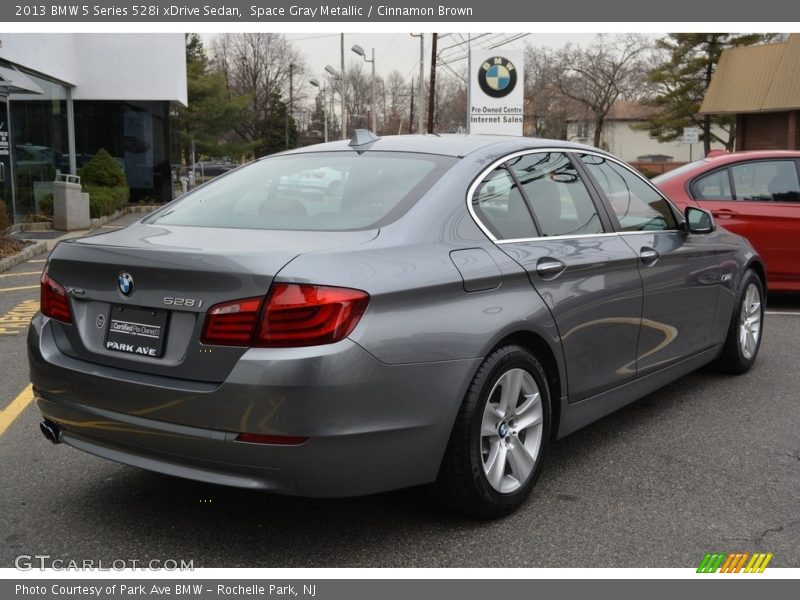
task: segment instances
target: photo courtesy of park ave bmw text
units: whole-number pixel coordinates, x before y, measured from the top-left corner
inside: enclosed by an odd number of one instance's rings
[[[0,6],[0,586],[1,598],[160,597],[366,599],[529,593],[532,578],[542,593],[672,597],[722,585],[725,594],[785,595],[800,575],[800,375],[795,365],[800,340],[800,12],[776,0],[718,5],[675,0],[654,23],[653,7],[632,0],[564,5],[402,0],[387,3],[119,0],[16,2]]]

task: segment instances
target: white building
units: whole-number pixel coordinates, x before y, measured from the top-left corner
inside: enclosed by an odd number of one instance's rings
[[[683,144],[681,140],[669,142],[660,142],[649,134],[648,130],[636,129],[634,125],[645,123],[653,108],[637,103],[617,101],[610,111],[604,124],[601,139],[601,147],[628,162],[638,163],[643,162],[669,162],[685,163],[703,157],[703,144]],[[567,118],[567,134],[570,141],[592,144],[594,139],[594,122],[588,114],[577,114]],[[722,144],[712,142],[712,149],[725,149]]]
[[[188,103],[184,34],[54,34],[0,33],[0,199],[5,200],[16,221],[38,208],[39,201],[50,192],[56,170],[73,174],[103,147],[124,167],[132,199],[151,198],[159,201],[170,200],[172,191],[169,152],[169,102]]]

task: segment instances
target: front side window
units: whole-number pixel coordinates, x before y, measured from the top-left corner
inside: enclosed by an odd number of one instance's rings
[[[234,228],[327,231],[367,229],[378,227],[394,220],[410,208],[457,160],[451,157],[393,152],[366,152],[361,154],[349,152],[336,152],[295,154],[269,158],[238,169],[196,190],[155,216],[151,222],[157,224]]]
[[[541,152],[523,155],[510,160],[506,163],[516,176],[533,210],[542,234],[546,236],[591,234],[603,232],[603,226],[597,213],[593,200],[574,166],[564,153],[556,152]]]
[[[787,160],[781,161],[762,161],[738,164],[731,167],[731,173],[733,180],[736,200],[757,201],[800,202],[800,185],[795,161]]]
[[[598,155],[582,155],[581,159],[607,197],[623,231],[654,231],[676,229],[677,220],[669,204],[658,192],[636,175],[617,163]]]

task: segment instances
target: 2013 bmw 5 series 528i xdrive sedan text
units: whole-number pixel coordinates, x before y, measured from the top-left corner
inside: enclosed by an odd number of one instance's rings
[[[549,443],[706,364],[740,374],[755,362],[761,338],[765,290],[763,263],[746,240],[716,227],[710,213],[692,206],[682,215],[653,185],[619,160],[593,148],[557,141],[479,136],[404,136],[380,138],[359,130],[352,140],[305,148],[262,159],[223,175],[126,228],[60,243],[50,256],[41,281],[41,313],[33,319],[28,338],[31,377],[47,438],[114,461],[196,480],[304,496],[350,496],[425,484],[450,508],[469,515],[492,517],[510,513],[526,499],[540,474]]]

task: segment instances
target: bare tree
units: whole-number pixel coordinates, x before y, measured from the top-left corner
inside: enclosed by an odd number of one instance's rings
[[[574,102],[561,91],[560,84],[564,73],[556,52],[548,48],[527,46],[525,52],[525,85],[524,104],[525,120],[529,127],[528,131],[535,136],[556,139],[566,139],[568,108]]]
[[[466,102],[467,92],[465,80],[444,70],[440,70],[437,74],[435,84],[434,107],[435,131],[440,132],[453,133],[466,130],[467,116]]]
[[[594,146],[600,146],[603,129],[607,115],[618,99],[635,99],[646,80],[645,58],[649,45],[646,39],[639,35],[632,34],[612,37],[600,34],[591,45],[584,48],[568,45],[557,54],[558,64],[564,72],[558,84],[561,93],[581,105],[590,113],[594,123]]]
[[[236,129],[237,134],[250,145],[257,155],[281,149],[286,144],[287,130],[296,140],[296,128],[289,118],[293,106],[299,99],[301,87],[294,85],[304,80],[303,73],[305,69],[303,58],[282,35],[274,33],[228,33],[216,38],[213,45],[215,66],[224,73],[228,87],[234,95],[249,95],[249,118]]]
[[[407,121],[409,106],[408,84],[399,71],[394,70],[390,72],[385,81],[384,90],[384,102],[386,106],[384,113],[384,129],[386,133],[393,134],[399,133],[403,124]]]

